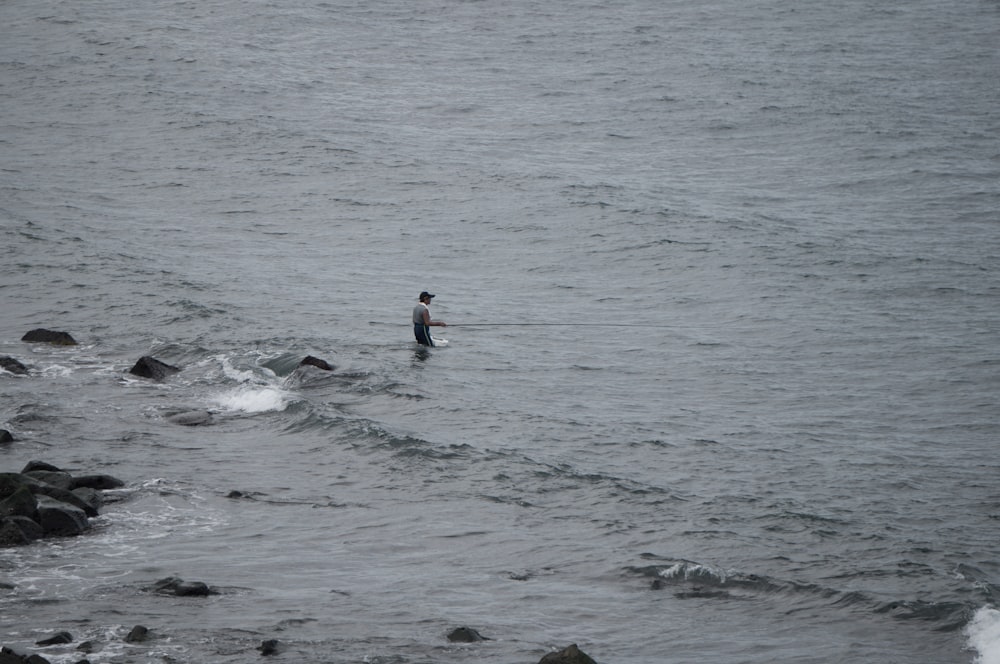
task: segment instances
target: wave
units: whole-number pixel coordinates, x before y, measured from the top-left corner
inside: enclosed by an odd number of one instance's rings
[[[970,647],[977,652],[976,664],[1000,664],[1000,611],[992,607],[982,607],[976,611],[972,619],[966,627],[965,631]]]
[[[673,589],[675,597],[682,599],[707,598],[731,600],[754,599],[764,595],[780,595],[795,603],[804,602],[811,605],[817,600],[832,608],[864,611],[876,615],[886,615],[898,620],[919,620],[933,624],[934,631],[951,632],[964,628],[974,630],[976,638],[984,641],[987,650],[1000,647],[1000,612],[979,618],[976,605],[970,602],[946,601],[939,602],[907,599],[882,601],[863,591],[845,591],[812,583],[804,583],[773,578],[769,576],[724,569],[691,561],[680,560],[668,565],[656,565],[626,568],[627,572],[651,579],[651,588],[655,590]],[[986,660],[991,664],[1000,664],[998,660]],[[789,608],[786,612],[791,613],[799,609]]]

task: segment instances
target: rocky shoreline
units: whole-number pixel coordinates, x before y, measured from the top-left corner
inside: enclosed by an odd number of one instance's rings
[[[0,547],[26,546],[44,538],[80,536],[90,528],[90,519],[97,516],[105,503],[107,491],[124,487],[126,483],[113,476],[101,474],[75,475],[44,461],[31,461],[19,472],[0,473]],[[191,598],[206,597],[217,593],[206,583],[169,577],[155,582],[144,590],[160,594]],[[150,356],[143,356],[129,369],[129,374],[157,381],[163,381],[182,370]],[[597,664],[573,643],[566,648],[545,654],[537,664]],[[42,654],[0,644],[0,664],[50,664]],[[27,333],[21,340],[60,345],[77,345],[69,333],[38,329]],[[472,643],[492,641],[471,627],[461,626],[446,634],[447,641],[453,643]],[[167,419],[173,423],[187,426],[211,423],[211,413],[203,411],[180,413]],[[76,640],[69,631],[57,631],[33,644],[40,649],[71,645]],[[136,644],[155,639],[156,633],[144,625],[135,625],[122,639],[123,643]],[[260,656],[276,656],[288,651],[289,645],[275,639],[261,641],[256,648]],[[309,355],[298,364],[297,371],[332,371],[336,368],[326,361]],[[31,375],[30,369],[14,357],[0,357],[0,369],[19,376]],[[100,651],[103,644],[83,640],[74,650],[83,656]],[[10,432],[0,429],[0,443],[12,443],[15,439]],[[16,586],[0,581],[0,590],[13,590]],[[73,664],[89,664],[89,659],[83,658]]]

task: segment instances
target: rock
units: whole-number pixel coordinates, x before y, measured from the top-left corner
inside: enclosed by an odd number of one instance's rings
[[[18,360],[9,356],[2,356],[0,359],[0,368],[1,368],[13,374],[20,375],[26,375],[28,372],[27,368]]]
[[[32,460],[27,463],[21,471],[21,474],[25,474],[34,471],[43,470],[53,472],[61,472],[61,469],[51,464],[42,461]]]
[[[79,496],[68,490],[39,481],[31,475],[22,475],[26,478],[30,491],[36,496],[46,496],[53,499],[73,506],[83,511],[87,517],[93,517],[98,515],[97,509],[92,505]]]
[[[182,370],[167,364],[150,356],[142,356],[129,371],[131,374],[155,380],[162,380],[171,375]]]
[[[99,491],[95,489],[87,487],[81,487],[72,490],[71,494],[81,501],[85,511],[90,516],[97,516],[104,503],[103,494]]]
[[[173,594],[177,596],[207,596],[212,594],[211,590],[208,585],[202,582],[188,582],[176,577],[168,577],[157,581],[152,588],[155,592],[169,594]]]
[[[43,495],[36,495],[39,517],[38,522],[41,526],[44,534],[48,536],[76,536],[83,533],[89,526],[87,516],[83,509],[62,501]]]
[[[17,650],[4,646],[0,648],[0,664],[50,664],[48,660],[36,654],[29,655]]]
[[[62,631],[48,638],[37,641],[35,645],[44,646],[72,643],[73,639],[72,635],[68,632]]]
[[[8,492],[0,485],[0,496],[4,496],[0,501],[0,517],[10,517],[19,516],[37,521],[39,517],[36,497],[28,484],[24,483]]]
[[[4,444],[9,443],[14,441],[14,438],[10,432],[6,430],[0,429],[0,444]]]
[[[141,625],[136,625],[123,640],[127,643],[140,643],[146,641],[149,637],[149,629]]]
[[[208,411],[200,410],[177,413],[169,416],[168,415],[167,420],[175,424],[186,426],[199,426],[211,423],[212,419],[212,413]]]
[[[576,644],[572,644],[563,650],[545,655],[539,662],[539,664],[596,664],[595,660],[579,650]]]
[[[334,370],[334,366],[323,360],[310,355],[308,355],[299,363],[298,367],[307,366],[312,366],[326,371],[330,371]]]
[[[40,328],[28,332],[23,336],[21,340],[27,342],[32,342],[49,343],[57,345],[77,345],[77,343],[69,333],[53,331]]]
[[[85,488],[102,491],[119,488],[125,486],[125,482],[110,475],[98,474],[96,475],[86,475],[74,477],[70,488],[74,491],[78,489]]]
[[[450,642],[459,642],[468,643],[489,640],[488,638],[484,637],[476,630],[468,627],[463,626],[456,629],[449,633],[447,637]]]
[[[261,651],[261,656],[266,656],[278,654],[280,643],[277,639],[263,640],[261,644],[257,649]]]
[[[52,486],[68,491],[72,488],[72,484],[73,480],[71,474],[63,471],[31,470],[32,471],[22,472],[22,475],[26,476]]]

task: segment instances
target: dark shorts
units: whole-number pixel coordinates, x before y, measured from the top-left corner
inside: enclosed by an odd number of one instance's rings
[[[427,346],[434,346],[434,345],[429,326],[421,324],[414,324],[414,334],[417,342],[422,345]]]

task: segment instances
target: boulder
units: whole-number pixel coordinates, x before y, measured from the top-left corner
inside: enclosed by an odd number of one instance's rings
[[[142,356],[129,371],[131,374],[155,380],[162,380],[171,375],[181,371],[176,367],[167,364],[150,356]]]
[[[178,596],[207,596],[213,593],[208,585],[202,582],[188,582],[176,577],[168,577],[157,581],[151,589],[158,593],[171,594]]]
[[[149,637],[149,629],[141,625],[136,625],[123,640],[127,643],[140,643],[146,641]]]
[[[167,420],[175,424],[186,426],[200,426],[212,423],[212,413],[204,410],[196,410],[177,413],[167,416]]]
[[[278,654],[281,650],[281,643],[275,639],[271,639],[267,640],[264,640],[257,649],[260,650],[262,656],[268,656]]]
[[[43,470],[53,472],[61,472],[61,469],[51,464],[37,460],[32,460],[27,463],[21,471],[21,474],[25,474],[34,471]]]
[[[546,654],[539,662],[539,664],[596,664],[595,660],[579,650],[576,644],[572,644],[563,650]]]
[[[3,645],[0,649],[0,664],[49,664],[49,660],[37,654],[27,654]]]
[[[36,497],[29,484],[25,483],[7,493],[5,489],[0,489],[0,511],[0,517],[22,516],[37,521],[39,517]]]
[[[0,359],[0,368],[1,368],[13,374],[20,375],[24,375],[28,373],[27,369],[21,362],[14,358],[9,356],[2,356]]]
[[[31,342],[48,343],[58,345],[77,345],[76,341],[69,333],[49,330],[40,328],[28,332],[23,336],[21,340],[27,342]]]
[[[323,360],[310,355],[308,355],[299,363],[298,367],[308,366],[312,366],[326,371],[330,371],[334,370],[334,366]]]
[[[0,546],[5,547],[25,545],[42,538],[44,534],[40,525],[35,520],[22,516],[0,517]]]
[[[449,633],[447,637],[450,642],[457,642],[468,643],[489,640],[488,638],[482,636],[477,630],[464,626],[456,629]]]
[[[71,489],[73,480],[70,473],[62,471],[36,470],[26,471],[21,474],[38,481],[67,491]]]
[[[6,430],[0,429],[0,444],[4,444],[9,443],[14,441],[14,438],[10,432]]]
[[[69,632],[63,631],[57,633],[50,637],[42,640],[37,641],[35,645],[42,646],[65,644],[71,643],[73,639],[72,635]]]
[[[82,534],[90,525],[84,510],[68,503],[43,495],[35,495],[38,503],[38,522],[46,536],[76,536]]]
[[[90,503],[68,489],[64,489],[38,480],[30,475],[24,475],[27,481],[28,487],[35,496],[46,496],[53,499],[73,506],[84,511],[87,517],[92,517],[97,516],[98,512]]]
[[[123,481],[110,475],[98,474],[94,475],[84,475],[74,477],[70,488],[74,491],[78,489],[85,488],[101,491],[120,488],[126,485]]]

